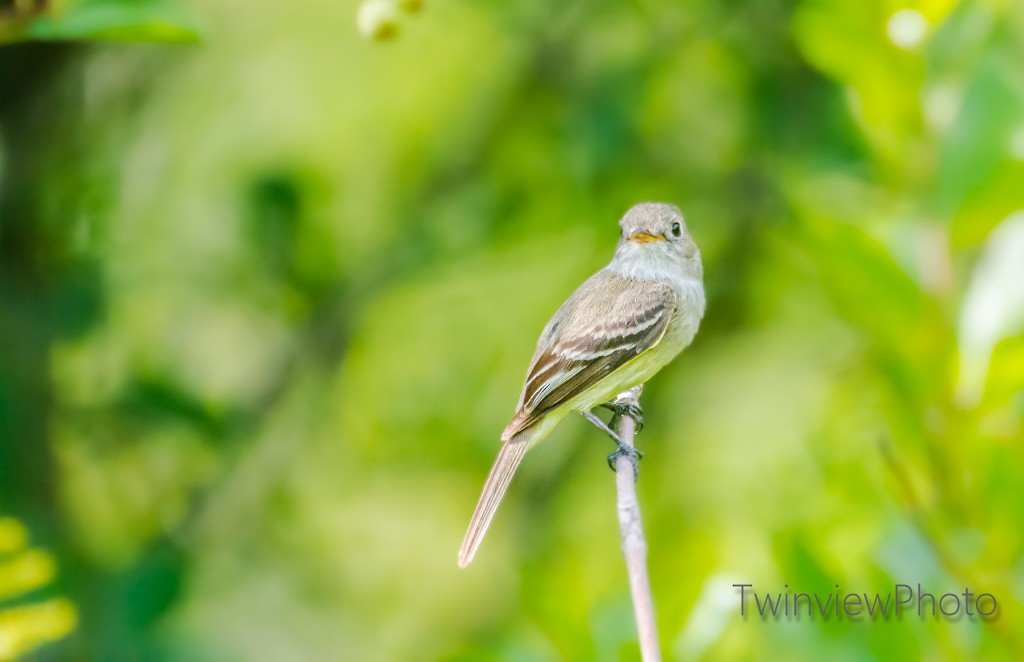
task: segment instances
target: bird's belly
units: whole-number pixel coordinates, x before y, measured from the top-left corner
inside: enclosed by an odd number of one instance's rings
[[[588,411],[605,402],[613,400],[615,396],[648,380],[692,342],[697,330],[698,320],[679,319],[677,323],[671,325],[664,338],[654,347],[633,359],[610,374],[591,388],[569,402],[567,409],[575,411]]]

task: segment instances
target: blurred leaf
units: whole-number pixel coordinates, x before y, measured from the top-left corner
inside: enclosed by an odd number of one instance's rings
[[[19,521],[12,518],[0,517],[0,558],[8,554],[18,551],[26,545],[27,539],[27,532],[24,526]]]
[[[64,599],[54,599],[48,601],[0,610],[0,660],[4,661],[17,659],[35,650],[45,643],[59,639],[67,635],[74,629],[77,622],[77,612],[71,603]]]
[[[21,553],[14,558],[0,563],[0,599],[14,597],[44,585],[53,579],[55,572],[55,564],[53,558],[48,554],[35,550],[29,550]]]
[[[172,0],[80,0],[70,5],[68,9],[55,15],[42,16],[31,20],[24,30],[24,38],[39,40],[69,40],[92,39],[149,42],[196,42],[199,37],[197,26],[181,4]]]
[[[811,0],[800,4],[794,18],[794,31],[797,43],[811,63],[849,89],[848,106],[875,149],[875,157],[903,169],[910,167],[914,144],[923,129],[918,97],[924,71],[920,57],[915,51],[902,49],[893,43],[885,31],[892,12],[888,3],[871,0],[852,2],[841,0]],[[946,3],[931,3],[929,10],[935,20],[940,20]]]
[[[882,243],[854,225],[822,219],[805,220],[805,231],[801,235],[810,256],[821,271],[820,283],[832,296],[839,315],[854,324],[859,331],[869,337],[878,350],[888,353],[894,352],[901,365],[931,366],[942,376],[947,366],[933,362],[951,349],[952,335],[936,302],[928,297],[901,267]]]
[[[1024,418],[1024,335],[1004,339],[997,343],[992,354],[982,402],[984,409],[989,411],[1008,407],[1007,418],[1014,432],[1019,431],[1021,418]]]
[[[1001,178],[995,177],[998,165],[1010,158],[1010,138],[1014,132],[1024,126],[1024,89],[1020,89],[1021,81],[1020,68],[1010,64],[1011,53],[991,52],[968,85],[960,112],[943,146],[935,194],[939,208],[943,215],[954,215],[968,197],[976,194],[985,187],[992,186],[999,190]],[[1002,216],[990,216],[988,220],[969,217],[978,222],[971,229],[972,234],[984,236],[985,232],[1001,220]],[[1004,190],[1007,203],[1024,205],[1024,192],[1019,186],[1016,191]],[[965,234],[966,228],[960,227],[960,235]]]
[[[953,184],[954,191],[949,198],[950,202],[959,198],[961,202],[953,217],[950,240],[957,249],[970,248],[985,241],[989,234],[1001,221],[1015,212],[1024,208],[1024,189],[1021,185],[1024,180],[1024,160],[1012,161],[1007,160],[994,165],[987,178],[982,179],[971,177],[974,183],[973,190],[968,190],[963,184]]]

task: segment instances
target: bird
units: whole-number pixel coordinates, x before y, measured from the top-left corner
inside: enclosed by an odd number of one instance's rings
[[[701,254],[686,225],[682,212],[674,204],[649,202],[634,205],[619,219],[620,235],[612,260],[575,290],[545,326],[539,338],[515,412],[501,436],[502,445],[483,488],[459,552],[459,567],[465,567],[472,561],[516,471],[528,451],[542,441],[571,413],[579,413],[614,439],[618,449],[608,458],[611,466],[620,455],[628,457],[636,470],[639,453],[623,442],[592,410],[603,405],[619,415],[633,416],[642,425],[638,406],[623,408],[613,401],[616,395],[646,382],[693,341],[706,308]]]

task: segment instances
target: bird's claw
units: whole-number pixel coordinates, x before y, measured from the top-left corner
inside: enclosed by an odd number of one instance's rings
[[[635,425],[635,432],[638,433],[644,428],[643,410],[637,402],[633,401],[628,401],[624,403],[614,401],[603,403],[601,406],[610,410],[614,413],[608,427],[615,429],[619,420],[623,416],[627,416],[633,420]]]
[[[643,453],[635,448],[626,444],[621,442],[617,442],[617,449],[607,457],[609,466],[613,471],[617,471],[617,461],[619,457],[624,457],[628,459],[633,468],[635,480],[638,476],[639,472],[639,462],[643,457]]]

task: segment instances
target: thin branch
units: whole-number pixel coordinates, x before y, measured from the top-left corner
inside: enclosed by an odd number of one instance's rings
[[[639,638],[642,660],[646,662],[660,662],[661,657],[650,586],[647,569],[647,545],[642,526],[641,515],[636,490],[636,476],[629,458],[619,456],[616,461],[617,506],[620,528],[622,551],[626,562]],[[618,433],[622,441],[630,447],[634,447],[635,421],[627,415],[619,418]],[[637,404],[642,385],[617,395],[616,404]]]

